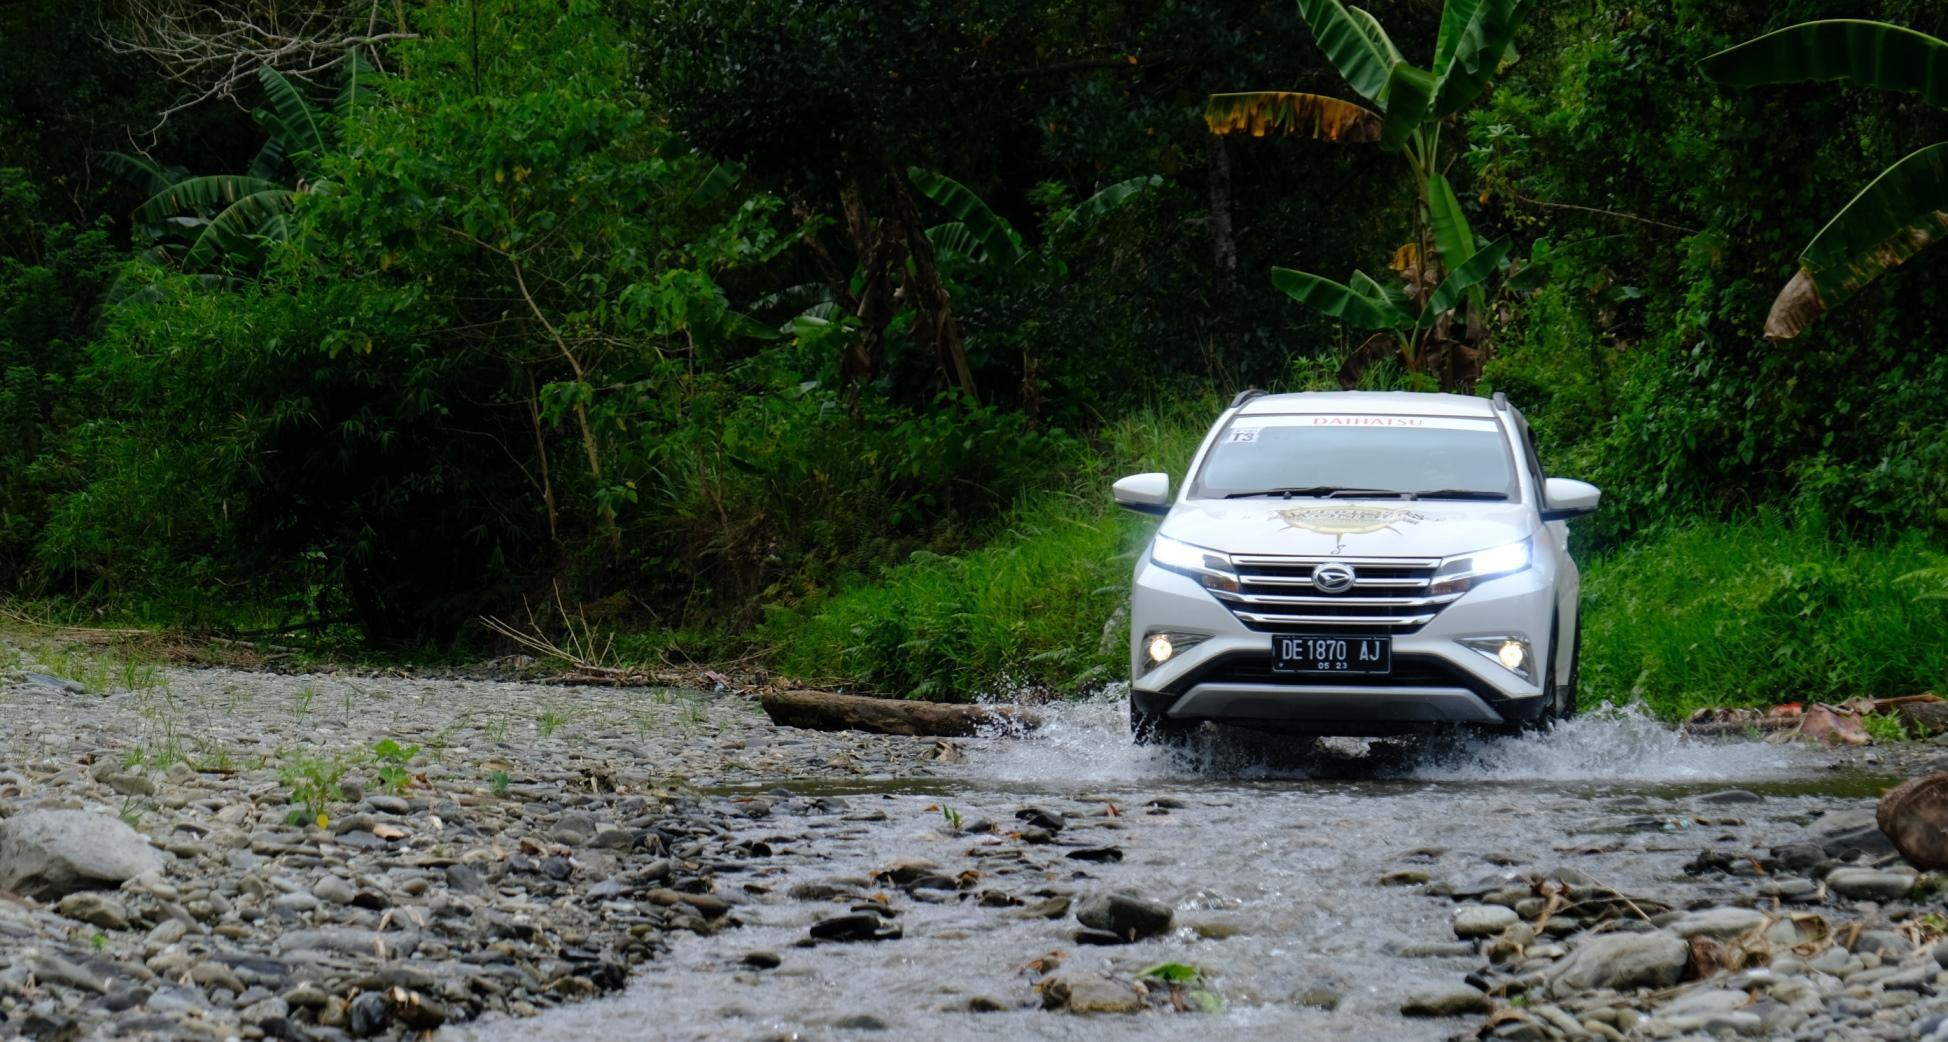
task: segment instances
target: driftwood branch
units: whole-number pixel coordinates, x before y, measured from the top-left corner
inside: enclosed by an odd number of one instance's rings
[[[761,692],[760,703],[772,720],[779,725],[826,731],[849,730],[916,736],[973,736],[986,727],[1031,729],[1040,725],[1040,716],[1030,710],[1009,706],[962,705],[865,697],[804,690]]]

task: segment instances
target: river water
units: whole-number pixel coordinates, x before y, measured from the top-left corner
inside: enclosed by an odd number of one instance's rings
[[[1477,1021],[1406,1019],[1396,1012],[1408,994],[1455,986],[1479,959],[1396,955],[1403,946],[1453,941],[1450,899],[1377,883],[1382,872],[1410,867],[1456,884],[1569,865],[1616,889],[1686,902],[1728,898],[1745,886],[1680,871],[1701,847],[1770,847],[1824,810],[1864,806],[1883,781],[1828,770],[1810,753],[1752,742],[1712,743],[1684,739],[1635,712],[1590,713],[1546,736],[1425,748],[1340,741],[1312,755],[1291,754],[1289,741],[1241,739],[1176,751],[1131,746],[1120,699],[1062,707],[1040,733],[968,742],[968,759],[940,777],[794,785],[788,778],[750,788],[839,797],[841,811],[752,819],[747,832],[775,852],[718,881],[746,925],[711,937],[682,936],[664,959],[642,967],[626,992],[521,1022],[494,1018],[449,1034],[479,1040],[904,1040],[992,1042],[996,1039],[1446,1039]],[[1178,928],[1166,936],[1121,947],[1077,946],[1074,919],[1018,918],[962,898],[930,903],[888,890],[905,936],[893,941],[796,947],[814,921],[846,911],[845,905],[789,898],[792,885],[866,874],[900,857],[928,857],[947,874],[981,871],[982,883],[1032,904],[1039,893],[1125,888],[1176,907]],[[1198,966],[1224,1004],[1220,1013],[1082,1017],[1039,1010],[1029,963],[1056,951],[1065,968],[1130,977],[1163,961]],[[1070,818],[1052,845],[950,831],[942,809],[1016,829],[1015,810],[1032,802]],[[1733,787],[1759,794],[1761,802],[1716,804],[1697,797]],[[1071,848],[1116,846],[1121,862],[1071,860]],[[738,961],[754,949],[778,953],[781,967],[754,972]],[[1309,1008],[1297,999],[1314,988],[1340,995],[1337,1009]],[[1007,1008],[998,1012],[967,1012],[974,996]]]

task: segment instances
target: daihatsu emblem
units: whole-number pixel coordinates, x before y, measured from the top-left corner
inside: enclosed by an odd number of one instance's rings
[[[1312,575],[1312,584],[1320,593],[1335,594],[1344,592],[1353,586],[1356,578],[1354,570],[1348,565],[1337,563],[1328,563],[1316,567]]]

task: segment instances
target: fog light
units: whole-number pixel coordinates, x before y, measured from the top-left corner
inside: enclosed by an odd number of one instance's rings
[[[1497,653],[1497,658],[1502,665],[1512,671],[1521,670],[1525,662],[1526,654],[1524,647],[1520,643],[1511,640],[1502,644]]]
[[[1148,656],[1153,664],[1161,664],[1165,662],[1171,657],[1175,650],[1167,635],[1157,634],[1149,643],[1147,647]]]

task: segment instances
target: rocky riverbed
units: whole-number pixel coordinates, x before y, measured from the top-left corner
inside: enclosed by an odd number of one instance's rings
[[[1131,748],[1113,702],[1059,709],[1041,734],[947,742],[775,729],[740,695],[392,678],[269,675],[165,670],[128,689],[18,674],[0,689],[9,746],[0,774],[0,891],[0,979],[0,1038],[391,1038],[437,1030],[454,1039],[1063,1038],[1659,1038],[1948,1039],[1941,883],[1903,868],[1872,825],[1872,796],[1894,779],[1862,755],[1686,740],[1629,713],[1586,718],[1546,738],[1422,750],[1348,743],[1300,756],[1278,741],[1225,742],[1178,753]],[[1915,745],[1886,758],[1917,771],[1943,750]]]
[[[752,800],[704,794],[699,787],[781,774],[811,778],[922,776],[956,747],[927,740],[778,731],[741,695],[372,677],[90,667],[69,657],[61,663],[82,681],[20,668],[0,682],[5,748],[0,764],[0,1039],[402,1037],[491,1012],[520,1017],[617,989],[680,934],[712,935],[735,924],[717,874],[773,854],[739,827],[755,814]]]

